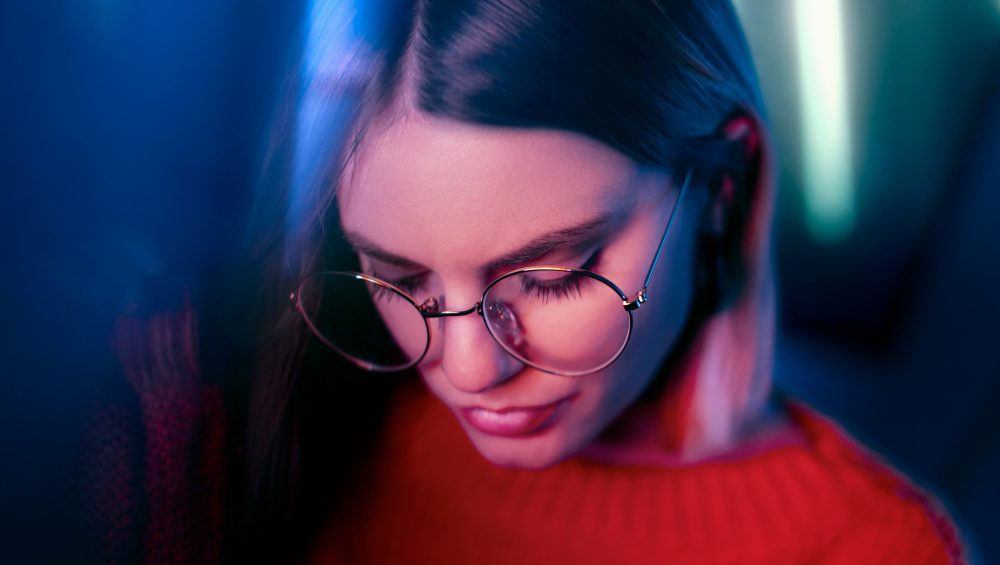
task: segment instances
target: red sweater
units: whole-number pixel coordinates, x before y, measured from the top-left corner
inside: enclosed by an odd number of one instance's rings
[[[671,467],[614,466],[575,458],[542,470],[514,470],[494,466],[477,453],[453,416],[434,398],[415,387],[400,394],[366,480],[325,531],[314,554],[315,563],[647,563],[702,564],[708,563],[943,564],[964,562],[955,530],[930,500],[844,435],[836,426],[805,407],[789,406],[790,417],[807,440],[705,463]]]

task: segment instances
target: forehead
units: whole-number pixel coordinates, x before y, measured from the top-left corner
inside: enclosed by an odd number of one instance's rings
[[[338,198],[343,228],[365,236],[385,248],[428,265],[470,255],[486,259],[530,240],[534,235],[551,232],[601,215],[632,207],[646,176],[629,157],[585,136],[555,130],[491,127],[415,114],[367,135],[342,180]]]

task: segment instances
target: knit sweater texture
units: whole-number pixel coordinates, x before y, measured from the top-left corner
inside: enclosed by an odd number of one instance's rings
[[[313,563],[529,563],[812,564],[964,564],[961,545],[952,524],[936,503],[851,439],[833,423],[802,404],[789,403],[788,416],[805,440],[694,464],[675,466],[624,466],[573,458],[539,471],[496,467],[478,454],[452,414],[426,391],[416,385],[399,392],[385,431],[363,481],[322,534],[313,556]]]

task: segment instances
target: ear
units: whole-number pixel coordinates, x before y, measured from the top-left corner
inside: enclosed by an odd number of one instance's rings
[[[723,169],[714,181],[707,228],[718,237],[723,237],[729,223],[734,220],[738,222],[739,218],[731,218],[734,214],[749,213],[758,179],[761,138],[761,124],[745,113],[740,112],[723,123],[719,133],[729,145],[729,150],[731,166]]]
[[[736,144],[736,148],[742,151],[742,165],[729,176],[734,185],[739,227],[736,247],[747,274],[750,286],[758,285],[762,277],[768,276],[770,267],[770,238],[776,186],[773,141],[768,134],[768,130],[759,116],[751,110],[746,110],[725,124],[722,131]]]
[[[724,149],[720,152],[721,160],[708,180],[709,198],[704,214],[699,238],[697,284],[699,290],[700,308],[706,313],[717,311],[731,304],[741,292],[745,284],[748,262],[745,251],[745,244],[758,196],[760,181],[761,123],[746,113],[740,112],[725,121],[720,127],[718,133],[720,144]]]

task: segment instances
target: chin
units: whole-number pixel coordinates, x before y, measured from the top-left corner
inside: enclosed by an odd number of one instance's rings
[[[542,469],[556,464],[573,455],[579,450],[559,435],[556,429],[551,429],[538,436],[525,438],[510,438],[489,436],[477,431],[466,429],[466,433],[476,449],[486,460],[501,467],[523,469]]]

